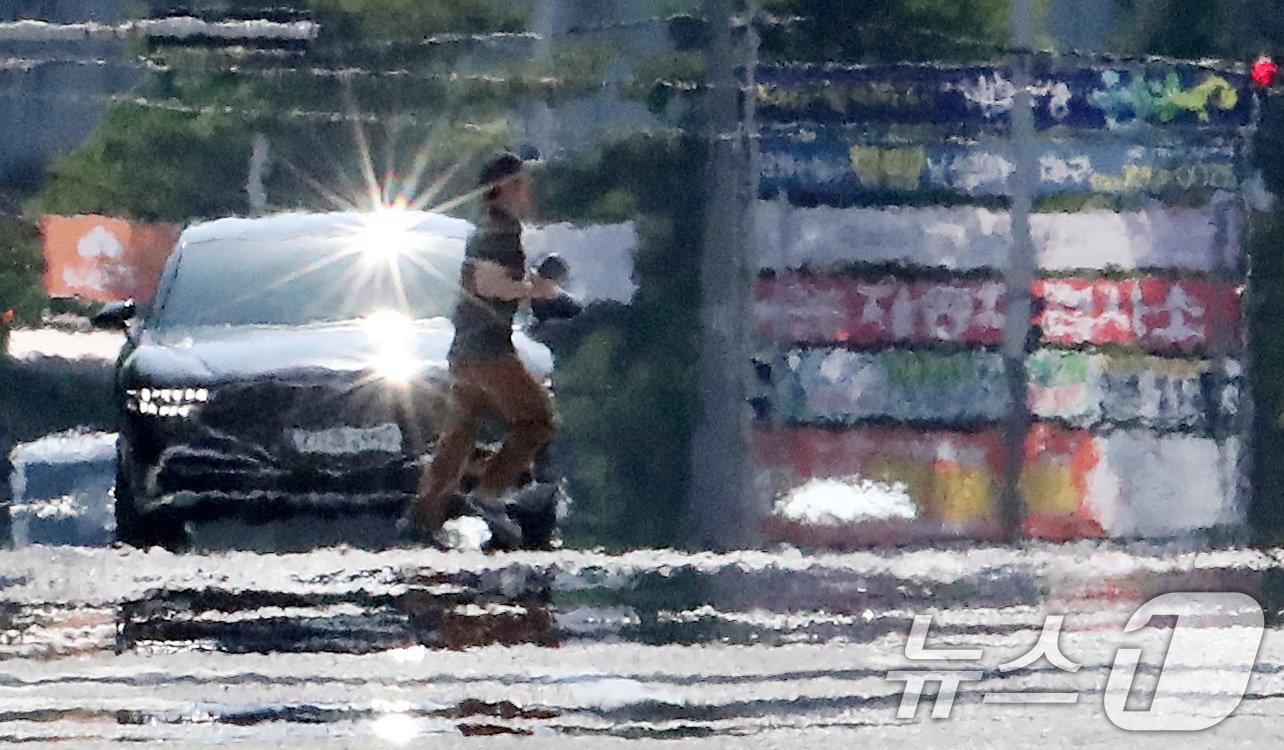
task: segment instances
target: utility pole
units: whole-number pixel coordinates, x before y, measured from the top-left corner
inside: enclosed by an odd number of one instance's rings
[[[269,166],[270,144],[268,137],[263,133],[259,132],[254,135],[246,190],[248,195],[250,215],[259,215],[267,211],[267,199],[265,182]]]
[[[552,59],[554,47],[553,39],[564,13],[564,0],[542,0],[538,7],[533,29],[537,35],[532,57],[536,62],[547,65]],[[544,158],[552,159],[560,150],[555,140],[555,125],[552,109],[544,97],[533,103],[528,125],[528,137]]]
[[[1028,405],[1026,359],[1032,312],[1032,290],[1037,264],[1030,229],[1033,190],[1037,175],[1034,150],[1034,121],[1033,102],[1030,90],[1030,54],[1034,41],[1032,0],[1011,0],[1011,21],[1013,46],[1012,71],[1015,94],[1011,119],[1011,137],[1015,159],[1010,210],[1012,237],[1011,254],[1006,272],[1007,304],[1003,342],[1003,355],[1011,409],[1004,430],[1004,471],[999,510],[1005,538],[1011,543],[1021,539],[1025,508],[1020,488],[1020,481],[1031,421]]]
[[[751,164],[750,138],[741,96],[741,71],[753,81],[753,64],[746,52],[754,52],[752,22],[743,26],[744,39],[735,25],[737,0],[708,0],[706,10],[714,31],[709,51],[710,85],[704,120],[709,150],[706,221],[701,268],[701,327],[698,385],[698,420],[692,446],[692,512],[702,546],[720,549],[752,546],[758,539],[754,526],[756,517],[749,471],[750,423],[746,378],[749,368],[746,319],[753,277],[746,257],[751,235],[749,227],[754,185]],[[750,19],[756,3],[751,0],[744,9]],[[752,87],[742,100],[752,109]]]

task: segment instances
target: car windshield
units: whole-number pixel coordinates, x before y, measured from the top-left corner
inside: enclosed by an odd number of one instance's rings
[[[209,240],[182,247],[176,273],[156,312],[155,324],[161,327],[229,325],[303,325],[363,318],[380,311],[395,310],[415,320],[450,315],[457,299],[463,239],[419,235],[397,247],[382,246],[372,250],[356,247],[349,238],[323,237],[300,237],[284,240]]]

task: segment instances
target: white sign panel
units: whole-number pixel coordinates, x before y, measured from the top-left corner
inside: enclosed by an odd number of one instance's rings
[[[772,269],[820,268],[861,264],[888,264],[959,271],[1007,268],[1013,243],[1009,213],[974,207],[799,208],[780,201],[758,201],[754,208],[755,249],[758,268]],[[1203,208],[1158,208],[1133,212],[1089,211],[1032,215],[1031,230],[1039,266],[1046,271],[1116,268],[1120,270],[1171,269],[1199,272],[1236,272],[1241,258],[1242,210],[1230,201]]]

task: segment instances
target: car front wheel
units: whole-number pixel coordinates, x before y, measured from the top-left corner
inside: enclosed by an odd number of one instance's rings
[[[187,541],[186,530],[181,518],[174,514],[166,512],[140,512],[132,478],[135,472],[127,450],[118,449],[114,493],[114,504],[118,541],[143,549],[158,545],[174,552],[184,547]]]

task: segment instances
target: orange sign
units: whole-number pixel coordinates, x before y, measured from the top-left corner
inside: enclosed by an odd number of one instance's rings
[[[75,297],[102,302],[131,299],[143,302],[152,299],[165,262],[176,242],[180,229],[176,225],[136,223],[121,219],[92,215],[74,216],[45,216],[42,221],[46,270],[44,279],[46,291],[53,297]]]

